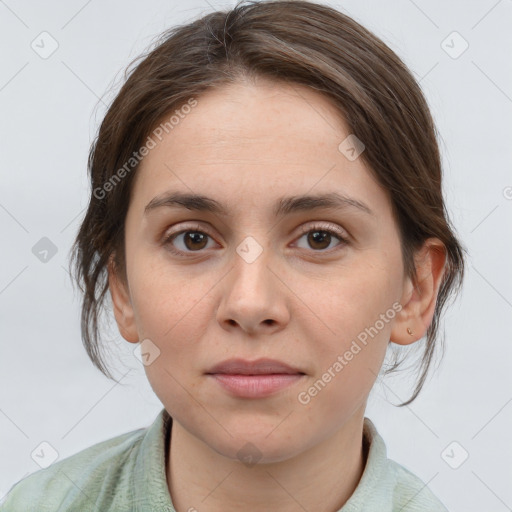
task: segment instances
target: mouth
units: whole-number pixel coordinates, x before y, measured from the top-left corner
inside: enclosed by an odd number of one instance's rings
[[[280,361],[271,359],[259,359],[254,361],[250,361],[241,359],[230,359],[217,364],[206,373],[210,374],[251,375],[269,375],[273,374],[286,375],[293,375],[300,374],[304,375],[305,373],[299,369]]]
[[[306,374],[299,369],[280,361],[268,359],[261,359],[254,361],[248,361],[240,359],[231,359],[218,364],[209,370],[206,374],[217,382],[223,390],[236,397],[243,398],[263,398],[274,394],[300,381]]]

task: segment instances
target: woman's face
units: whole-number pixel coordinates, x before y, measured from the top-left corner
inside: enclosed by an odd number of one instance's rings
[[[355,417],[362,418],[366,400],[381,366],[401,302],[410,295],[410,281],[404,278],[399,238],[388,197],[357,155],[362,146],[356,145],[334,107],[320,94],[307,88],[260,81],[255,84],[233,84],[197,97],[197,105],[158,138],[139,168],[126,221],[126,255],[128,290],[125,301],[115,292],[115,303],[124,311],[116,316],[122,335],[130,342],[144,341],[145,369],[151,386],[175,422],[216,451],[232,459],[249,440],[266,461],[286,460],[327,439]],[[283,388],[263,391],[262,377],[248,377],[250,387],[238,392],[224,388],[219,377],[208,375],[214,365],[234,357],[253,362],[263,357],[281,361],[301,372],[281,379],[289,384]],[[315,207],[315,200],[297,200],[303,196],[317,197],[334,194],[349,198],[350,202]],[[188,207],[164,199],[172,194],[197,195],[209,199],[190,201]],[[214,204],[219,208],[214,213],[203,206]]]

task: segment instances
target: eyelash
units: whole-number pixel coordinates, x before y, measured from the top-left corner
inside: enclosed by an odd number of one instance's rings
[[[326,250],[312,250],[313,252],[320,253],[330,253],[346,246],[349,242],[341,230],[328,224],[317,223],[311,226],[305,226],[300,229],[300,239],[306,234],[315,231],[320,231],[328,233],[335,236],[340,242],[337,247]],[[172,233],[164,238],[162,244],[167,247],[169,251],[176,255],[181,256],[188,254],[198,253],[202,252],[201,250],[197,251],[182,251],[174,248],[172,241],[179,235],[189,232],[204,234],[213,239],[213,236],[206,231],[201,226],[197,225],[195,226],[191,226],[174,233]]]

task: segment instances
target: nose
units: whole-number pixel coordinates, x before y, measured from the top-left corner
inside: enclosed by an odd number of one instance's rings
[[[220,290],[221,294],[221,299],[217,314],[217,319],[222,328],[226,330],[241,329],[248,334],[271,334],[282,329],[288,324],[290,316],[287,301],[288,296],[291,292],[285,284],[286,278],[270,263],[268,255],[270,249],[265,249],[254,261],[249,262],[235,252],[233,267],[223,281],[223,285]]]

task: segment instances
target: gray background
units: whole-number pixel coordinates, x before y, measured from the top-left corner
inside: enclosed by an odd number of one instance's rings
[[[0,497],[17,481],[39,467],[30,455],[44,440],[52,445],[62,459],[100,441],[150,424],[162,406],[147,382],[143,367],[113,326],[111,339],[119,383],[107,380],[90,363],[80,341],[79,298],[73,291],[67,269],[69,251],[86,206],[89,190],[85,167],[89,146],[112,95],[106,92],[122,79],[121,72],[164,29],[219,8],[232,6],[235,2],[193,1],[88,1],[48,2],[0,0],[0,136],[1,152],[0,227],[2,234],[0,277],[0,466]],[[412,378],[385,379],[373,389],[367,413],[387,442],[388,454],[423,479],[451,511],[512,511],[511,463],[512,389],[511,361],[512,351],[512,199],[511,146],[512,80],[512,4],[510,0],[453,1],[399,0],[388,2],[368,1],[329,2],[381,36],[403,59],[422,83],[440,132],[445,174],[445,191],[449,211],[459,236],[469,249],[468,271],[462,296],[445,314],[446,352],[437,372],[411,407],[397,408],[391,404],[407,397],[413,382]],[[32,251],[46,236],[58,251],[44,263]],[[50,36],[38,36],[46,30],[59,46],[47,59],[32,50],[31,43],[51,49]]]

